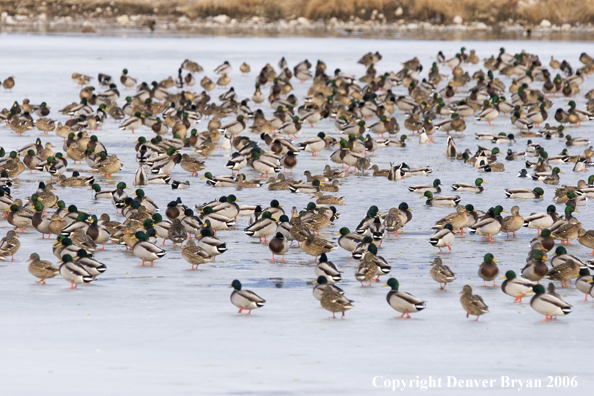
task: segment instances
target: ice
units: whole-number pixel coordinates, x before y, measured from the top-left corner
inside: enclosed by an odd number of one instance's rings
[[[348,198],[338,221],[322,233],[329,239],[344,225],[354,229],[370,205],[375,204],[383,211],[407,201],[414,216],[402,236],[386,240],[379,252],[392,266],[392,275],[400,281],[401,289],[427,301],[427,309],[408,320],[400,320],[386,302],[387,287],[361,287],[353,275],[357,264],[341,248],[328,256],[345,272],[340,285],[355,303],[344,319],[332,319],[312,296],[313,264],[301,249],[291,248],[284,263],[271,263],[269,249],[243,234],[246,218],[239,218],[239,230],[218,233],[230,249],[213,263],[192,271],[169,241],[166,256],[152,267],[136,267],[141,262],[119,246],[109,245],[95,256],[109,267],[106,273],[90,285],[67,291],[65,281],[57,276],[41,287],[27,271],[26,259],[32,251],[55,263],[50,242],[31,229],[21,235],[22,246],[14,262],[0,262],[0,351],[1,390],[4,395],[54,394],[121,395],[272,394],[365,394],[390,392],[374,388],[372,378],[401,379],[455,376],[459,379],[491,379],[506,375],[513,379],[541,379],[544,388],[522,390],[522,394],[558,394],[558,388],[547,388],[546,376],[578,376],[579,387],[561,390],[571,394],[593,388],[592,355],[588,335],[592,332],[594,305],[573,287],[558,290],[575,312],[554,322],[539,322],[542,317],[529,307],[529,298],[519,307],[497,287],[481,288],[477,270],[484,254],[491,251],[500,262],[500,272],[522,269],[534,230],[520,229],[518,237],[507,241],[500,233],[491,245],[473,235],[455,239],[452,251],[440,255],[458,276],[443,292],[427,273],[437,250],[428,245],[431,225],[453,209],[429,207],[406,187],[441,179],[447,194],[453,182],[472,183],[477,175],[471,167],[444,159],[445,134],[437,131],[434,144],[420,145],[414,136],[405,149],[391,148],[377,150],[371,162],[385,169],[390,162],[406,162],[412,167],[430,165],[435,173],[396,182],[354,175],[345,180],[339,194]],[[66,120],[56,111],[78,98],[79,90],[69,77],[75,71],[96,77],[100,71],[118,78],[123,68],[143,82],[175,76],[180,63],[187,58],[199,62],[212,80],[214,68],[227,59],[233,67],[232,83],[241,98],[252,96],[256,74],[267,62],[275,66],[283,55],[291,68],[302,59],[326,61],[330,75],[336,68],[360,76],[365,69],[355,62],[367,51],[380,51],[384,58],[377,66],[378,72],[401,69],[400,63],[417,55],[424,66],[423,77],[440,49],[450,57],[462,46],[475,50],[482,59],[503,47],[511,54],[523,50],[538,54],[547,67],[551,54],[578,67],[578,55],[589,47],[581,42],[484,41],[480,42],[293,38],[145,38],[2,35],[0,76],[15,75],[14,92],[0,92],[0,108],[27,97],[32,103],[47,102],[55,119]],[[501,203],[507,211],[517,203],[523,215],[544,210],[553,196],[553,187],[515,177],[524,162],[505,162],[507,172],[482,175],[488,183],[483,194],[461,193],[463,204],[470,203],[482,210]],[[310,198],[304,195],[249,189],[241,191],[209,188],[177,167],[173,172],[174,179],[192,181],[191,189],[173,191],[167,186],[150,186],[143,189],[163,209],[175,196],[192,205],[233,193],[244,203],[266,205],[276,197],[286,210],[305,207]],[[133,143],[139,135],[119,131],[111,119],[97,136],[126,166],[111,182],[98,177],[103,188],[122,180],[131,183],[136,166]],[[492,127],[469,119],[465,136],[456,138],[458,149],[495,146],[473,138],[475,132],[517,132],[507,118],[498,118]],[[245,317],[229,302],[233,278],[268,301],[265,307]],[[93,201],[90,190],[58,187],[58,196],[90,213],[115,213],[108,200]],[[465,283],[473,286],[475,293],[482,295],[491,312],[474,323],[465,318],[458,295]],[[61,138],[35,130],[20,138],[3,127],[0,142],[7,151],[20,148],[38,136],[61,148]],[[502,188],[543,186],[544,201],[506,200]],[[12,189],[14,197],[29,197],[46,175],[23,173]],[[293,176],[300,176],[306,168],[319,173],[328,161],[329,150],[317,158],[303,152]],[[222,166],[231,153],[218,149],[206,169],[215,175],[228,173]],[[312,128],[305,124],[299,138],[325,131],[336,137],[334,123],[326,120]],[[575,174],[568,165],[562,167],[561,184],[574,184],[590,175]],[[576,215],[587,229],[593,229],[592,209],[587,205]],[[477,389],[444,387],[428,394],[474,394]],[[541,142],[550,155],[557,155],[565,146],[561,139]],[[571,136],[591,136],[592,126],[588,123],[570,130]],[[594,86],[586,79],[576,100],[579,108],[585,105],[583,94]],[[293,80],[294,90],[302,102],[308,85]],[[568,251],[588,259],[587,249],[576,243]],[[248,78],[240,75],[239,66],[245,60],[253,69]],[[567,103],[558,97],[549,113],[549,122],[556,108]],[[490,394],[503,394],[509,390],[495,385]],[[513,151],[525,148],[526,139],[518,139]],[[2,236],[10,228],[6,221],[0,222]],[[69,164],[69,168],[87,171],[87,166]],[[258,174],[245,168],[244,173],[252,179]],[[583,148],[569,148],[570,154],[582,153]],[[214,99],[224,90],[216,89],[211,95]],[[130,92],[122,89],[120,101]],[[404,115],[396,113],[402,127]],[[465,67],[472,73],[478,67]]]

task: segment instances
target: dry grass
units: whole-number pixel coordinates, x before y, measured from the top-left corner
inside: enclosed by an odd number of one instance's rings
[[[225,14],[233,18],[242,19],[258,16],[273,20],[282,18],[303,17],[315,20],[335,17],[342,20],[358,17],[365,20],[383,14],[389,23],[399,19],[429,21],[448,24],[457,14],[467,21],[499,22],[513,19],[537,24],[545,18],[556,24],[583,22],[594,22],[594,0],[303,0],[299,1],[291,0],[115,0],[114,8],[118,9],[117,14],[152,14],[156,7],[159,15],[180,15],[185,14],[191,17],[204,17]],[[39,11],[41,2],[37,0],[0,0],[0,11],[16,12],[16,6],[20,3],[21,10],[44,12],[50,15],[66,15],[71,12],[72,5],[76,5],[78,12],[92,12],[97,7],[106,8],[111,0],[46,0],[47,5],[45,10]],[[404,11],[403,16],[396,16],[395,12],[400,6]]]

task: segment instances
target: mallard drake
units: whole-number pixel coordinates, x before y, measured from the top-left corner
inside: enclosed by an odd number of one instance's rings
[[[290,246],[285,237],[281,232],[276,232],[275,236],[271,239],[268,246],[270,251],[272,252],[272,261],[275,262],[275,255],[283,255],[280,261],[284,261],[284,254],[288,251]]]
[[[462,292],[459,294],[462,294],[460,301],[463,308],[467,313],[467,318],[470,315],[476,315],[477,317],[474,321],[478,321],[479,317],[484,314],[489,313],[488,306],[484,302],[481,296],[472,294],[472,289],[470,285],[465,285]]]
[[[594,296],[594,291],[593,278],[590,274],[589,269],[585,268],[580,269],[579,277],[576,281],[576,288],[581,292],[585,293],[585,299],[581,301],[587,301],[588,295]]]
[[[78,284],[89,283],[93,280],[93,276],[81,265],[74,262],[72,256],[69,254],[65,254],[62,258],[62,263],[59,268],[59,272],[62,277],[67,281],[71,283],[70,289],[78,288],[77,287]]]
[[[281,168],[279,165],[272,162],[266,159],[261,159],[261,155],[260,151],[253,150],[251,154],[251,161],[248,162],[254,170],[261,172],[260,177],[263,177],[265,173],[267,178],[269,173],[276,173],[280,172]]]
[[[559,298],[550,294],[546,294],[543,286],[539,284],[532,287],[535,294],[532,298],[530,302],[531,307],[538,312],[545,315],[545,319],[542,321],[549,321],[553,320],[553,317],[567,315],[572,312],[571,306]]]
[[[209,254],[202,248],[196,245],[195,241],[191,240],[186,243],[186,244],[182,251],[182,258],[192,265],[191,270],[197,269],[200,264],[208,263],[213,261]]]
[[[444,290],[448,283],[450,283],[456,279],[454,274],[447,265],[443,265],[442,259],[437,256],[431,264],[430,276],[431,276],[433,280],[437,281],[440,285],[439,290]]]
[[[206,178],[207,180],[206,184],[215,187],[235,187],[237,184],[236,180],[228,176],[213,176],[211,172],[206,172],[202,178],[202,179]]]
[[[586,138],[582,138],[580,137],[576,138],[572,138],[572,136],[570,135],[566,135],[564,140],[566,141],[566,146],[587,146],[590,144],[590,140]]]
[[[264,212],[261,218],[252,224],[247,227],[244,231],[247,235],[254,238],[258,237],[261,243],[261,238],[263,237],[265,242],[267,242],[267,237],[275,233],[277,228],[276,221],[272,216],[270,212]]]
[[[242,313],[243,310],[247,310],[249,311],[247,315],[251,315],[251,310],[259,308],[264,306],[266,302],[265,300],[261,298],[250,290],[242,290],[242,286],[239,280],[234,280],[229,287],[235,288],[230,297],[232,304],[239,308],[238,313]]]
[[[451,249],[451,244],[454,241],[455,237],[453,233],[453,229],[452,225],[448,223],[444,225],[443,229],[439,230],[433,234],[430,238],[430,244],[435,247],[439,248],[440,252],[442,252],[441,247],[445,247],[447,246],[450,251]]]
[[[514,205],[511,209],[511,215],[504,218],[503,221],[502,231],[506,233],[509,239],[509,232],[512,232],[514,237],[516,236],[514,231],[518,231],[524,224],[524,217],[519,214],[519,207]]]
[[[32,253],[27,261],[29,263],[28,267],[28,271],[34,276],[41,279],[37,283],[41,284],[45,284],[45,279],[52,278],[56,276],[60,273],[59,268],[55,266],[49,261],[41,260],[39,255],[36,253]]]
[[[526,217],[524,222],[524,226],[530,228],[536,228],[540,231],[551,226],[556,222],[558,218],[555,206],[553,205],[548,205],[546,213],[536,213]]]
[[[14,255],[18,251],[20,247],[20,243],[17,235],[15,231],[11,230],[7,232],[5,237],[0,240],[0,256],[4,257],[11,256],[13,262],[14,260]]]
[[[102,250],[104,247],[106,242],[111,239],[111,234],[105,225],[101,224],[98,224],[98,219],[94,214],[91,218],[91,223],[88,227],[86,233],[96,244],[103,244]]]
[[[426,304],[424,301],[417,298],[406,292],[399,291],[399,282],[394,278],[390,278],[384,286],[388,286],[392,288],[388,293],[386,298],[389,305],[395,310],[403,314],[399,318],[403,318],[406,314],[406,318],[410,318],[409,313],[419,312],[426,308]]]
[[[485,100],[485,103],[482,110],[477,114],[476,113],[475,118],[479,121],[487,121],[489,125],[493,125],[490,122],[495,120],[499,116],[499,112],[497,108],[495,106],[491,106],[487,100]]]
[[[75,262],[78,265],[82,266],[87,272],[93,276],[93,280],[99,275],[106,271],[107,267],[102,263],[92,258],[92,255],[88,254],[85,249],[79,249],[77,252],[77,258]]]
[[[423,195],[419,198],[427,197],[426,205],[435,206],[454,206],[458,205],[462,198],[458,196],[438,196],[434,197],[433,193],[430,191],[425,191]]]
[[[492,237],[501,231],[503,226],[503,220],[500,215],[500,210],[496,208],[492,208],[488,211],[492,217],[486,217],[480,220],[471,227],[470,228],[470,232],[473,236],[475,234],[477,235],[488,236],[488,241],[491,242],[493,241]]]
[[[546,264],[547,257],[544,252],[539,250],[534,253],[531,259],[527,261],[526,266],[522,269],[521,273],[523,277],[535,282],[538,282],[546,276],[548,272],[548,268]]]
[[[143,126],[143,121],[142,114],[139,112],[135,112],[133,116],[130,117],[126,120],[119,126],[119,130],[123,131],[127,130],[131,130],[133,134],[138,129]]]
[[[338,245],[344,249],[352,253],[363,240],[364,236],[357,233],[352,233],[348,228],[344,227],[335,235],[340,235],[338,241]]]
[[[44,235],[48,233],[48,239],[51,234],[51,230],[49,228],[50,222],[51,224],[51,219],[50,215],[44,214],[44,207],[42,203],[38,201],[33,202],[33,207],[36,211],[32,218],[32,224],[35,229],[42,234],[42,239],[44,239]]]
[[[203,228],[201,232],[201,237],[197,240],[196,244],[207,252],[214,260],[214,257],[223,253],[228,250],[225,243],[220,240],[214,236],[214,231],[210,228]]]
[[[484,281],[484,285],[486,288],[486,281],[493,281],[493,287],[497,286],[495,282],[496,277],[499,273],[499,269],[497,265],[497,261],[491,253],[487,253],[484,257],[484,261],[480,265],[479,269],[478,274]]]
[[[236,120],[230,122],[222,126],[218,131],[226,136],[230,136],[234,137],[243,131],[246,127],[245,119],[243,115],[238,115]]]
[[[408,190],[412,192],[424,194],[426,191],[430,191],[432,193],[440,193],[442,188],[438,187],[442,185],[440,179],[435,179],[432,185],[422,185],[410,186],[409,185]]]
[[[533,287],[536,283],[527,279],[521,277],[517,277],[516,273],[510,270],[499,279],[506,279],[501,286],[502,291],[506,294],[516,298],[512,302],[520,304],[522,303],[522,298],[529,294],[533,293]]]
[[[95,199],[105,198],[112,199],[113,197],[113,193],[117,190],[102,190],[100,186],[100,185],[95,183],[88,189],[94,191],[93,195]]]
[[[456,183],[452,185],[452,189],[455,191],[467,191],[471,192],[480,193],[484,191],[484,187],[482,185],[483,183],[486,184],[488,183],[481,178],[477,178],[475,181],[474,185],[470,184],[460,183]]]
[[[132,253],[139,258],[143,260],[141,266],[145,266],[145,261],[150,261],[150,266],[153,266],[155,260],[159,259],[165,256],[166,252],[162,249],[156,245],[152,243],[147,241],[146,235],[143,231],[139,231],[131,238],[136,240],[136,242],[132,248]]]
[[[312,234],[309,234],[301,246],[302,250],[309,255],[314,256],[317,262],[317,257],[324,253],[328,253],[338,248],[337,246],[330,242],[322,238],[316,237]]]
[[[531,190],[528,188],[505,189],[505,194],[508,198],[521,199],[541,199],[544,195],[544,189],[538,187]]]
[[[289,186],[289,190],[294,193],[303,193],[314,194],[320,191],[320,182],[318,179],[314,179],[311,185],[303,183],[292,184]]]
[[[321,253],[319,261],[315,268],[315,275],[319,277],[324,276],[328,282],[333,283],[339,282],[341,279],[341,274],[337,266],[333,262],[329,262],[325,253]]]

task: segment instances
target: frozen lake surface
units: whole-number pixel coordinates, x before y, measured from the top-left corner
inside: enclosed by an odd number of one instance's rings
[[[500,233],[491,245],[477,236],[456,237],[452,251],[440,255],[458,277],[444,292],[429,276],[430,263],[438,252],[428,244],[432,224],[453,209],[428,206],[406,187],[441,179],[446,195],[454,182],[472,183],[478,175],[472,167],[445,158],[446,134],[437,131],[434,144],[421,145],[414,136],[406,148],[380,148],[370,160],[383,169],[391,162],[405,162],[412,167],[431,165],[434,174],[392,182],[384,178],[352,176],[344,180],[339,195],[346,197],[346,206],[339,207],[340,219],[321,234],[330,239],[344,225],[353,230],[373,203],[383,211],[407,201],[414,216],[399,238],[389,237],[379,251],[392,266],[392,275],[400,281],[401,289],[427,301],[427,309],[408,320],[393,319],[397,313],[385,302],[387,287],[362,287],[353,276],[358,263],[340,249],[328,255],[344,272],[340,285],[356,306],[343,319],[332,320],[312,295],[310,282],[315,279],[311,257],[296,247],[290,250],[284,263],[271,263],[269,249],[243,234],[248,219],[239,217],[239,230],[218,233],[230,249],[213,263],[191,272],[177,249],[168,244],[166,256],[152,267],[138,267],[139,260],[119,246],[110,245],[95,255],[109,270],[93,284],[68,291],[66,282],[58,276],[40,287],[28,272],[26,261],[32,251],[55,263],[51,240],[42,240],[32,228],[21,235],[22,246],[14,262],[0,262],[0,351],[1,393],[5,395],[140,395],[190,395],[243,394],[264,395],[341,394],[355,395],[387,393],[391,390],[374,388],[372,381],[377,375],[387,379],[443,378],[443,387],[425,392],[432,394],[476,394],[476,388],[446,388],[447,375],[463,379],[498,379],[490,394],[506,394],[509,388],[500,388],[499,377],[542,380],[542,389],[523,389],[521,394],[558,394],[560,389],[547,387],[547,376],[577,376],[579,387],[560,390],[572,394],[583,394],[594,386],[591,345],[587,337],[594,327],[594,303],[578,301],[584,297],[573,287],[557,291],[575,308],[572,314],[553,322],[539,322],[543,317],[530,308],[528,298],[519,306],[498,287],[481,288],[477,270],[484,254],[491,251],[499,261],[500,272],[522,269],[535,230],[523,228],[509,242]],[[226,59],[233,65],[232,83],[240,98],[251,97],[256,74],[267,62],[277,68],[278,59],[285,56],[291,68],[304,59],[326,61],[328,75],[336,68],[361,77],[366,69],[355,62],[367,51],[380,51],[384,59],[376,65],[378,72],[401,70],[401,63],[417,55],[427,72],[439,49],[450,57],[463,46],[476,50],[481,59],[497,52],[502,45],[511,54],[524,50],[539,55],[547,67],[551,54],[579,68],[578,54],[593,48],[581,42],[493,41],[489,42],[399,41],[355,39],[243,38],[178,38],[66,37],[2,35],[0,76],[15,75],[16,85],[12,92],[0,92],[0,109],[28,97],[32,103],[46,102],[53,108],[50,117],[65,121],[57,111],[78,98],[79,90],[69,77],[75,71],[96,77],[98,72],[119,76],[123,67],[142,82],[175,77],[180,63],[188,58],[199,62],[212,80],[212,70]],[[487,183],[483,194],[461,193],[462,201],[484,211],[500,203],[508,211],[518,203],[524,216],[545,210],[553,196],[554,186],[515,177],[524,161],[506,162],[506,173],[482,174]],[[192,181],[191,189],[173,191],[167,186],[149,186],[143,189],[164,210],[168,201],[178,196],[190,206],[233,193],[244,203],[266,205],[276,197],[285,209],[302,208],[311,200],[308,195],[253,189],[239,190],[210,188],[178,167],[171,173],[174,179]],[[95,132],[111,154],[117,154],[126,166],[111,180],[96,178],[104,188],[125,180],[130,186],[137,167],[133,143],[139,135],[121,132],[111,118],[102,130]],[[468,130],[456,140],[459,149],[495,146],[474,138],[474,132],[517,132],[507,117],[499,117],[491,127],[467,118]],[[242,317],[228,299],[233,278],[268,301],[264,308]],[[90,190],[58,187],[59,197],[87,212],[116,214],[108,200],[93,201]],[[484,298],[491,311],[476,323],[466,319],[458,294],[466,283]],[[1,127],[0,143],[7,151],[19,148],[39,137],[61,148],[63,139],[34,130],[20,137]],[[506,199],[503,188],[542,186],[546,192],[543,200],[521,201]],[[29,197],[46,175],[24,172],[12,189],[14,198]],[[332,151],[324,151],[321,156],[300,155],[295,177],[308,168],[314,174],[322,172]],[[334,121],[325,120],[312,127],[305,124],[298,141],[322,131],[337,137]],[[206,168],[215,175],[228,173],[223,167],[231,153],[218,148]],[[574,184],[591,173],[575,174],[570,165],[562,166],[561,184]],[[591,203],[577,214],[585,229],[594,228]],[[550,155],[557,155],[565,146],[563,140],[540,141]],[[591,122],[570,130],[571,136],[592,137]],[[576,100],[579,109],[585,105],[583,94],[594,87],[591,78],[584,83]],[[567,250],[587,260],[587,249],[576,243]],[[309,84],[300,85],[292,80],[301,105]],[[238,67],[245,60],[253,70],[248,77],[241,76]],[[524,149],[527,139],[518,139],[513,151]],[[6,221],[0,221],[1,236],[11,227]],[[556,108],[567,102],[557,97],[549,121]],[[69,165],[70,169],[88,171],[87,165]],[[244,171],[250,179],[258,175],[246,167]],[[570,148],[570,154],[582,153],[583,147]],[[403,130],[404,115],[395,113]],[[224,91],[218,88],[210,94],[214,98]],[[150,138],[153,133],[144,127],[142,134]],[[471,74],[479,67],[465,67]],[[263,107],[268,118],[273,110]],[[206,130],[204,121],[197,129]]]

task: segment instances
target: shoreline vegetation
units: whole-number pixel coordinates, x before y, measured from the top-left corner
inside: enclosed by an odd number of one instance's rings
[[[449,33],[462,33],[511,34],[525,36],[541,36],[559,33],[566,35],[581,35],[594,33],[594,0],[303,0],[299,2],[288,0],[47,0],[0,0],[0,32],[35,31],[41,32],[62,31],[92,33],[116,29],[163,32],[182,34],[233,34],[266,35],[288,34],[321,36],[343,34],[376,35],[434,33],[438,31]]]

